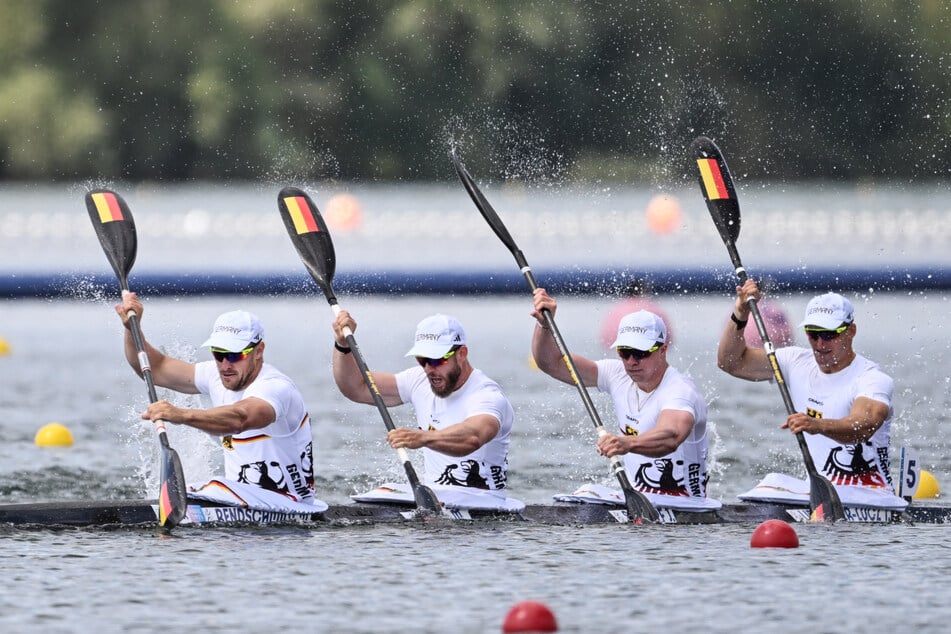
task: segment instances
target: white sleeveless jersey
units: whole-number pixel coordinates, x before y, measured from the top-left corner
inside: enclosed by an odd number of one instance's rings
[[[889,469],[890,428],[894,413],[892,408],[893,380],[873,362],[858,354],[847,368],[832,374],[820,372],[811,349],[799,347],[786,347],[776,351],[777,361],[785,379],[796,411],[818,418],[842,419],[849,413],[856,398],[865,397],[885,403],[890,408],[886,420],[868,441],[855,444],[841,444],[822,434],[804,434],[816,468],[834,484],[874,487],[894,491]]]
[[[668,367],[660,384],[650,394],[641,391],[627,373],[621,360],[603,359],[596,362],[598,369],[598,389],[609,394],[614,402],[620,434],[636,436],[654,428],[662,411],[669,409],[686,411],[694,417],[693,431],[678,448],[665,456],[654,458],[633,453],[622,455],[631,485],[642,492],[675,496],[706,497],[708,442],[706,433],[707,409],[704,399],[691,380],[672,367]]]
[[[195,385],[200,392],[209,396],[213,406],[229,405],[249,397],[259,398],[270,404],[275,413],[275,421],[265,427],[223,437],[225,478],[252,484],[283,494],[296,501],[313,501],[315,496],[314,477],[313,442],[310,420],[302,396],[291,379],[270,365],[265,363],[256,379],[242,391],[231,391],[222,384],[214,360],[195,364]]]
[[[514,418],[514,409],[498,384],[489,378],[480,370],[474,369],[462,387],[445,398],[438,397],[433,393],[423,368],[415,367],[396,374],[397,385],[401,402],[413,404],[419,429],[443,429],[478,414],[489,414],[500,422],[496,436],[477,450],[463,457],[451,456],[423,447],[426,479],[431,483],[495,490],[506,488],[507,472],[507,455]]]

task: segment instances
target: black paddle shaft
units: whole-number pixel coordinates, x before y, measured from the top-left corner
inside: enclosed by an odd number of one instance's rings
[[[708,137],[699,137],[691,144],[691,154],[696,159],[699,170],[699,182],[712,219],[728,252],[740,285],[746,282],[748,275],[742,263],[736,244],[740,229],[740,211],[734,183],[728,167],[719,148]],[[844,510],[834,486],[816,468],[803,432],[796,432],[795,436],[803,458],[810,482],[810,503],[813,511],[820,509],[829,516],[823,518],[834,522],[845,517]],[[749,297],[747,301],[788,415],[797,413],[790,394],[755,298]]]
[[[538,287],[535,277],[524,255],[494,209],[484,196],[454,151],[450,155],[455,169],[461,181],[478,209],[494,232],[511,252],[530,289],[534,292]],[[631,485],[622,459],[618,456],[612,456],[610,460],[612,470],[618,480],[624,495],[629,517],[632,522],[648,521],[655,522],[660,520],[659,513],[645,496]],[[584,404],[586,410],[594,425],[599,436],[607,434],[600,417],[588,392],[580,377],[573,359],[549,309],[542,309],[542,315],[548,329],[552,335]]]
[[[135,261],[137,249],[137,235],[131,210],[123,198],[110,190],[100,189],[87,193],[85,199],[88,212],[104,252],[116,275],[122,294],[129,292],[128,276]],[[156,421],[154,425],[159,439],[161,451],[159,508],[164,515],[163,527],[174,528],[184,517],[187,505],[186,483],[180,459],[177,453],[170,445],[163,421]],[[127,317],[138,357],[140,369],[146,384],[151,404],[155,403],[158,399],[145,346],[144,338],[136,315],[131,311]]]
[[[284,187],[278,195],[278,207],[293,244],[306,268],[323,293],[336,316],[341,310],[332,286],[336,262],[335,252],[329,230],[317,207],[307,193],[296,187]],[[347,327],[344,332],[353,357],[387,430],[392,431],[395,427],[389,411],[360,350],[353,333]],[[406,451],[400,447],[397,453],[412,488],[417,507],[426,513],[441,514],[441,504],[433,491],[421,482]]]

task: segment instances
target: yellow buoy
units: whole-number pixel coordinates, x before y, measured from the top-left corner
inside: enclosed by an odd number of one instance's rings
[[[920,470],[920,480],[918,488],[914,495],[914,499],[921,499],[938,498],[940,495],[940,488],[936,479],[933,474],[925,470]]]
[[[6,339],[0,337],[0,356],[8,355],[11,351],[9,343]]]
[[[59,423],[47,423],[39,429],[35,436],[35,445],[42,447],[60,447],[71,446],[73,443],[73,438],[69,429],[65,426]]]

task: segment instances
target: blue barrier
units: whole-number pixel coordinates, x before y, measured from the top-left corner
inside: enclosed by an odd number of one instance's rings
[[[539,284],[558,294],[624,295],[632,285],[644,281],[656,294],[709,293],[732,293],[735,285],[732,269],[694,269],[672,270],[592,270],[578,269],[536,272]],[[804,292],[836,290],[841,292],[951,290],[951,270],[937,265],[933,267],[864,269],[766,269],[754,272],[757,280],[767,280],[771,292]],[[527,293],[527,285],[518,270],[501,272],[428,273],[424,272],[339,272],[333,281],[338,294],[445,294],[466,295]],[[262,295],[317,294],[316,286],[307,274],[231,274],[218,272],[197,274],[177,273],[160,274],[144,273],[130,275],[130,288],[151,296],[231,295],[236,294]],[[0,298],[45,298],[64,297],[78,299],[95,297],[116,290],[114,275],[97,273],[73,274],[7,274],[0,277]]]

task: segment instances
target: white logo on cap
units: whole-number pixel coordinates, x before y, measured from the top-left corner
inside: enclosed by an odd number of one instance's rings
[[[625,326],[620,329],[620,334],[631,332],[637,333],[648,334],[648,329],[638,326]]]

